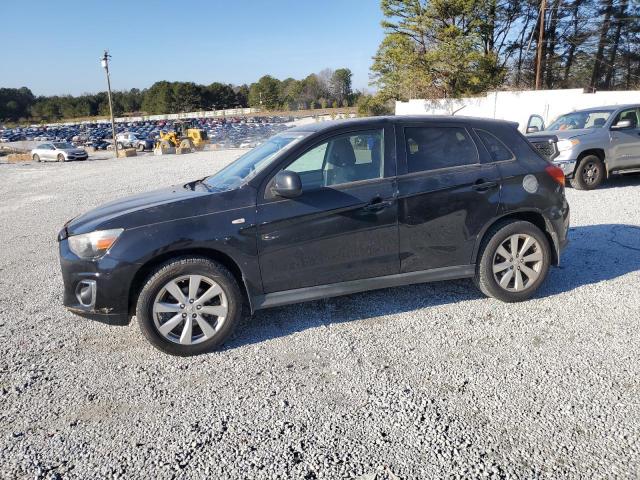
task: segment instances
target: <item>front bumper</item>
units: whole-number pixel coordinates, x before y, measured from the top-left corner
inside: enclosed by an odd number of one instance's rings
[[[137,266],[106,256],[97,260],[87,260],[79,258],[69,250],[68,242],[66,239],[59,241],[60,260],[64,286],[63,304],[67,309],[81,316],[109,324],[126,324],[130,321],[129,306],[129,288]]]
[[[566,177],[570,178],[574,175],[575,167],[577,162],[574,158],[573,160],[554,160],[553,163],[556,166],[562,169]]]
[[[67,154],[66,159],[69,160],[85,160],[88,158],[88,154],[86,153],[84,154]]]

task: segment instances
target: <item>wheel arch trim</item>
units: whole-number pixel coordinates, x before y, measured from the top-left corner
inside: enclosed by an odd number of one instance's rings
[[[137,299],[145,281],[157,266],[174,259],[189,257],[202,257],[221,264],[230,271],[236,280],[241,291],[248,301],[251,311],[254,312],[253,296],[247,283],[245,275],[241,267],[233,257],[227,253],[217,249],[207,248],[187,248],[169,251],[149,259],[138,268],[132,279],[129,290],[128,310],[130,314],[135,311],[135,307]]]
[[[509,219],[516,221],[527,221],[540,228],[547,238],[551,247],[552,253],[552,265],[558,265],[560,260],[560,243],[557,234],[550,221],[543,212],[537,209],[518,209],[506,213],[495,218],[486,224],[478,235],[474,247],[471,261],[473,264],[477,263],[480,248],[488,231],[499,222]]]

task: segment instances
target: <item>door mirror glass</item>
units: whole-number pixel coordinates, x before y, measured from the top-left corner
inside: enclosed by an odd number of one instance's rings
[[[633,109],[624,110],[619,113],[614,120],[611,128],[612,130],[631,129],[636,129],[640,118],[636,109],[632,108]]]
[[[631,120],[628,120],[624,119],[626,120],[621,120],[611,127],[613,129],[625,129],[632,128],[632,124]]]
[[[545,130],[544,129],[544,121],[541,116],[533,114],[529,118],[527,124],[526,133],[533,133]]]
[[[284,170],[275,175],[272,191],[275,195],[286,198],[295,198],[302,194],[302,183],[299,175],[295,172]]]

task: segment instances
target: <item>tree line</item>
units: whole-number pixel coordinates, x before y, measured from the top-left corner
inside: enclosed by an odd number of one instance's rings
[[[540,65],[541,88],[583,88],[589,91],[640,88],[640,3],[635,0],[381,0],[385,36],[374,58],[372,78],[382,100],[398,99],[455,97],[480,94],[492,89],[531,89],[536,87],[537,64]]]
[[[150,114],[183,112],[247,106],[289,110],[357,104],[361,114],[389,113],[393,100],[470,96],[501,89],[564,88],[583,88],[587,91],[640,88],[640,1],[634,0],[380,0],[385,35],[373,59],[370,82],[378,90],[374,96],[352,91],[350,69],[344,68],[334,70],[326,69],[300,80],[289,78],[282,81],[266,74],[253,84],[237,86],[219,83],[200,85],[190,82],[158,82],[145,90],[134,89],[114,93],[115,115],[138,112]],[[35,97],[28,88],[10,89],[0,89],[0,120],[32,119],[44,121],[108,114],[106,93],[76,96]]]
[[[336,70],[326,69],[309,75],[301,80],[290,78],[281,81],[267,74],[251,85],[237,86],[215,82],[209,85],[202,85],[191,82],[176,82],[160,81],[145,89],[133,88],[129,90],[111,92],[115,116],[138,113],[155,114],[180,113],[207,110],[250,107],[259,107],[272,110],[278,109],[291,110],[333,107],[353,105],[359,94],[352,91],[352,72],[345,67]],[[0,88],[0,121],[53,121],[65,119],[109,115],[107,92],[74,96],[35,96],[27,87],[17,88]]]

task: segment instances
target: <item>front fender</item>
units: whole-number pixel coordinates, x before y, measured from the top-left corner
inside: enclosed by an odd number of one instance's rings
[[[125,230],[112,249],[102,260],[130,264],[138,272],[146,265],[159,258],[168,258],[180,255],[185,252],[202,251],[219,252],[233,260],[241,272],[248,294],[252,297],[262,293],[262,284],[258,261],[255,216],[255,205],[243,208],[174,220],[144,226]],[[244,219],[244,223],[232,223],[240,219]]]

